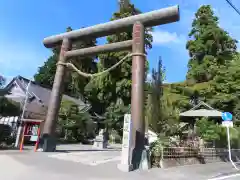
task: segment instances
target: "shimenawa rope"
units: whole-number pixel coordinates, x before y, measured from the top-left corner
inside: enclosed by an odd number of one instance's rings
[[[101,72],[93,74],[86,73],[81,71],[82,70],[77,69],[77,68],[74,64],[70,63],[66,63],[58,62],[57,65],[64,65],[68,67],[68,68],[72,68],[75,71],[80,75],[87,78],[91,78],[95,77],[100,76],[108,72],[109,72],[114,69],[122,63],[129,57],[134,56],[142,56],[146,57],[146,54],[140,53],[129,53],[118,62],[109,68]]]

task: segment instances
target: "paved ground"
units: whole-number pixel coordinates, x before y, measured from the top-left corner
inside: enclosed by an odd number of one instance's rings
[[[39,152],[35,153],[31,151],[25,151],[21,153],[17,151],[0,151],[1,174],[1,178],[5,180],[38,180],[42,179],[61,180],[77,180],[81,179],[88,180],[120,180],[124,179],[128,180],[132,179],[141,180],[145,179],[152,180],[196,180],[235,180],[240,179],[240,172],[234,170],[229,163],[218,163],[203,165],[186,166],[166,169],[152,169],[146,172],[134,171],[135,172],[126,173],[120,172],[117,168],[117,164],[119,163],[120,155],[120,150],[115,148],[107,151],[99,151],[93,150],[88,146],[70,145],[67,145],[57,148],[61,151],[53,153],[45,153]]]

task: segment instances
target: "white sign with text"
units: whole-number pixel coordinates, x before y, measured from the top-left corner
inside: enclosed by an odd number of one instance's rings
[[[131,114],[125,114],[124,117],[123,135],[122,142],[122,151],[121,164],[124,165],[130,165],[131,163],[131,158],[130,160],[131,156],[130,154],[131,152],[131,141],[132,137],[131,139],[132,131],[132,125]]]
[[[233,122],[231,121],[222,121],[222,126],[227,127],[233,127]]]

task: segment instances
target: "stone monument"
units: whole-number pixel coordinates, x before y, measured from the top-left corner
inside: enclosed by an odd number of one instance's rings
[[[94,141],[93,148],[102,149],[108,148],[107,147],[107,142],[106,131],[105,133],[103,129],[102,128],[99,132],[99,135],[97,135]]]
[[[121,162],[122,163],[118,164],[118,169],[122,170],[120,171],[128,172],[133,170],[133,167],[131,162],[132,158],[131,153],[132,149],[131,145],[132,137],[132,125],[131,114],[125,114],[124,119],[123,133],[122,142],[122,147]]]

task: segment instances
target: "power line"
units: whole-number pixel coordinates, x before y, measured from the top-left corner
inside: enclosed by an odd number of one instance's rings
[[[240,11],[238,9],[238,7],[237,9],[235,5],[234,7],[234,5],[230,0],[226,0],[226,1],[238,14],[239,15],[240,15]]]

